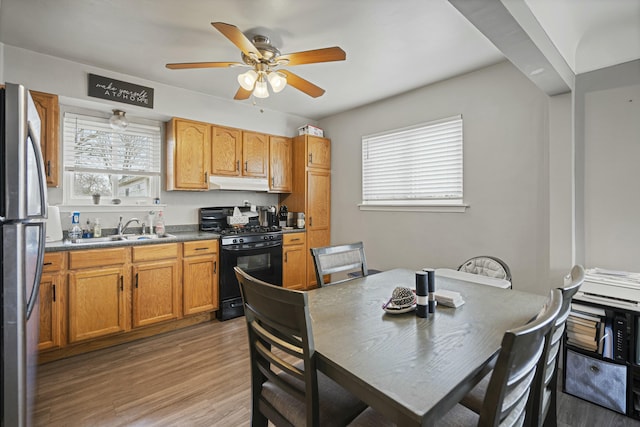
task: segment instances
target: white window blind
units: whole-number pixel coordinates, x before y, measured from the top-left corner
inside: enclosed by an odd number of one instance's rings
[[[462,203],[463,193],[463,148],[462,115],[451,117],[414,126],[362,137],[362,182],[363,204],[380,205],[414,205],[439,203],[446,204]]]
[[[66,171],[85,172],[103,172],[133,175],[160,176],[161,170],[161,131],[159,126],[152,126],[135,123],[130,123],[125,132],[114,131],[110,126],[109,119],[75,114],[71,113],[64,113],[64,166]]]

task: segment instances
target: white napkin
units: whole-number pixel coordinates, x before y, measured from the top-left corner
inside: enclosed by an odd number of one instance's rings
[[[460,293],[453,291],[445,290],[439,289],[441,290],[436,290],[435,294],[435,298],[438,303],[447,306],[456,308],[465,303]]]

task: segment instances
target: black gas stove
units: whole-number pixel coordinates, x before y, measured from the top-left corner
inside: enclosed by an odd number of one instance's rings
[[[200,231],[220,234],[220,246],[219,309],[216,316],[222,321],[243,315],[242,300],[238,283],[233,268],[237,266],[250,275],[271,284],[281,286],[282,282],[282,232],[279,226],[268,226],[260,225],[257,213],[245,208],[238,208],[248,219],[248,223],[241,225],[230,225],[226,219],[233,216],[234,207],[212,207],[199,209],[199,223]]]

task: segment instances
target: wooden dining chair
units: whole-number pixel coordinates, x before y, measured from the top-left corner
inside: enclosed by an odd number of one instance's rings
[[[477,256],[469,259],[463,263],[458,267],[458,271],[460,271],[507,280],[511,284],[512,278],[510,270],[507,264],[502,260],[493,256],[483,255],[481,256]]]
[[[310,249],[313,259],[318,287],[336,284],[351,280],[355,277],[360,276],[367,276],[369,272],[367,265],[362,241],[354,243],[315,248]],[[330,282],[325,282],[325,276],[341,273],[344,276]],[[349,276],[349,272],[356,272],[359,274]]]
[[[469,426],[502,426],[506,427],[523,425],[526,416],[528,397],[544,349],[545,337],[554,324],[562,305],[562,293],[557,289],[553,289],[545,306],[535,320],[523,326],[505,332],[497,359],[489,380],[487,391],[479,413],[474,412],[459,403],[435,423],[436,426],[454,427]],[[351,426],[355,427],[393,425],[370,407],[354,420]]]
[[[345,426],[366,408],[365,404],[316,369],[316,362],[311,324],[309,314],[307,293],[283,288],[266,283],[251,276],[238,267],[233,267],[240,286],[248,330],[251,371],[252,409],[252,426],[267,426],[269,420],[277,426]]]
[[[538,427],[543,426],[557,426],[557,415],[556,406],[557,392],[558,356],[562,337],[564,333],[567,318],[571,310],[571,300],[582,284],[585,276],[584,268],[580,265],[575,265],[572,269],[570,275],[570,284],[558,289],[562,294],[562,305],[555,323],[549,331],[545,340],[544,350],[534,380],[529,400],[525,425]],[[460,402],[464,405],[475,412],[479,413],[488,390],[489,374]]]

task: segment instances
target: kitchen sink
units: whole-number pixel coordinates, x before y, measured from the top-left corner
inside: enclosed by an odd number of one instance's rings
[[[95,238],[87,238],[75,239],[71,241],[71,245],[81,245],[113,243],[114,244],[121,243],[127,241],[156,240],[175,239],[177,236],[170,234],[125,234],[121,235],[113,235]]]

